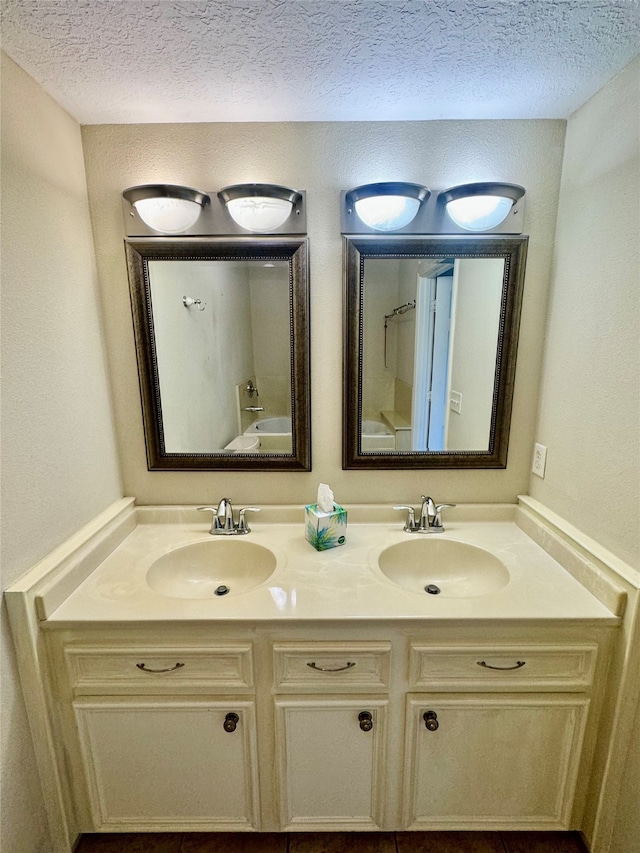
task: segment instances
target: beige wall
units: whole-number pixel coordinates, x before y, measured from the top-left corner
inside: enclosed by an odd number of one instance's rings
[[[568,122],[560,199],[536,439],[548,448],[545,480],[531,476],[529,493],[636,568],[640,563],[640,287],[640,121],[640,57],[570,117]]]
[[[104,358],[97,284],[79,125],[3,53],[2,58],[2,444],[2,589],[122,494],[120,484]],[[45,853],[50,847],[32,746],[3,604],[2,611],[2,822],[0,848],[8,853]]]
[[[567,128],[549,314],[536,439],[549,447],[545,480],[532,476],[529,493],[636,568],[640,565],[640,210],[640,56],[569,119]],[[640,707],[637,708],[613,831],[611,853],[629,853],[637,848],[640,832]]]
[[[441,501],[514,501],[517,494],[527,490],[565,125],[562,121],[447,121],[437,122],[132,125],[83,127],[85,157],[99,273],[105,309],[105,324],[126,493],[145,503],[209,503],[226,493],[239,502],[265,503],[288,502],[303,504],[314,497],[319,480],[330,483],[339,502],[404,502],[417,499],[427,490]],[[467,181],[498,178],[527,186],[526,232],[531,235],[508,469],[501,471],[349,472],[341,471],[342,374],[342,290],[339,191],[369,181],[402,179],[425,183],[436,189]],[[266,180],[307,190],[311,269],[312,387],[313,470],[309,473],[214,473],[147,472],[124,255],[120,194],[128,186],[148,182],[172,182],[214,191],[230,183]]]

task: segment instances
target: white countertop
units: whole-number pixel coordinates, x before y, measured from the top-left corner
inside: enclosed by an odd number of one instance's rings
[[[419,535],[404,533],[400,522],[349,523],[345,545],[317,553],[305,539],[302,510],[299,523],[263,523],[251,517],[251,533],[240,539],[265,546],[275,553],[278,565],[268,581],[248,592],[209,599],[170,598],[152,590],[146,583],[146,573],[153,562],[169,550],[191,542],[228,539],[209,536],[206,520],[191,521],[194,514],[185,513],[177,524],[175,516],[140,512],[138,526],[42,624],[53,629],[102,623],[181,622],[216,620],[269,621],[292,620],[481,620],[518,621],[577,620],[615,626],[620,621],[515,524],[514,520],[449,520],[444,533],[433,536],[475,544],[495,554],[509,570],[510,580],[503,588],[478,597],[458,598],[420,594],[401,588],[386,578],[377,567],[377,555],[383,548]]]

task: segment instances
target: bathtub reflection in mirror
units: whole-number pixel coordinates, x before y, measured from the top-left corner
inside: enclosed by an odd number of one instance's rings
[[[182,241],[127,241],[127,246],[149,470],[167,469],[307,470],[309,465],[308,350],[306,242],[299,240]]]
[[[345,468],[474,467],[505,467],[506,459],[526,238],[390,238],[346,239],[347,337],[345,344],[345,429],[343,463]]]

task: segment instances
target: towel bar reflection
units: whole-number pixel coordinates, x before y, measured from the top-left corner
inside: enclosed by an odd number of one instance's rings
[[[384,316],[384,367],[388,369],[387,356],[387,339],[388,321],[396,316],[402,315],[411,310],[415,310],[416,306],[416,300],[413,300],[393,309],[391,313]]]
[[[191,297],[183,296],[182,302],[185,307],[189,308],[195,305],[199,311],[204,311],[206,307],[206,303],[203,304],[200,299],[194,299]]]

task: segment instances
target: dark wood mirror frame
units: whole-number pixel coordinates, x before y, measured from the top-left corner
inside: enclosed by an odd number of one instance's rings
[[[343,243],[344,285],[344,326],[343,469],[474,469],[506,467],[520,319],[528,238],[485,236],[428,237],[374,236],[345,237]],[[498,338],[489,445],[487,451],[363,451],[361,441],[363,354],[364,260],[376,258],[399,259],[443,258],[503,258],[505,263]]]
[[[241,238],[179,238],[127,239],[125,242],[148,466],[151,471],[229,470],[236,471],[311,471],[310,354],[308,244],[307,238]],[[285,261],[289,264],[289,320],[291,339],[291,387],[292,453],[167,453],[164,444],[163,425],[151,304],[148,263],[158,260],[262,261],[266,262]]]

